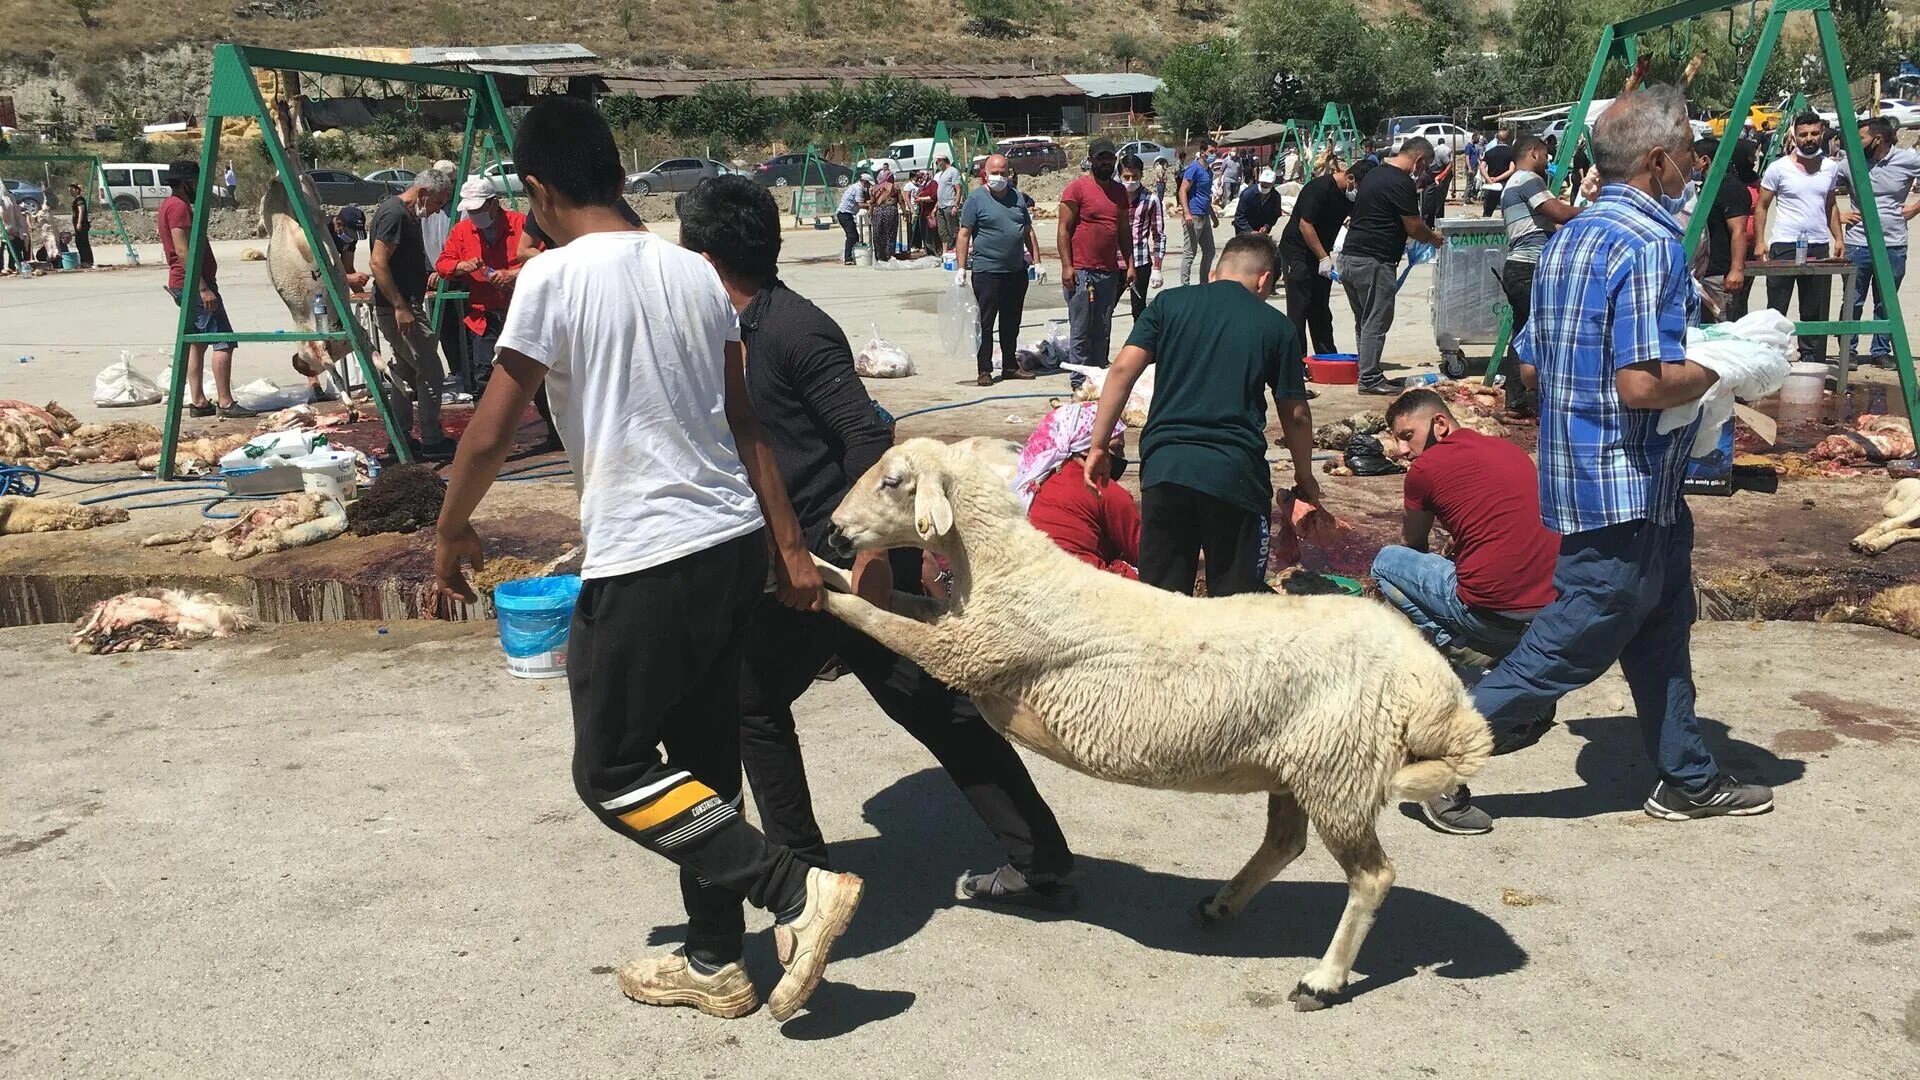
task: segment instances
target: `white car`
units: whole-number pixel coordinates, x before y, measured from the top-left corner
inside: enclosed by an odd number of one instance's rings
[[[1420,136],[1436,146],[1445,143],[1456,153],[1463,152],[1471,137],[1471,133],[1461,126],[1451,123],[1422,123],[1400,131],[1393,136],[1392,149],[1396,152],[1407,139]]]
[[[498,194],[518,196],[524,195],[524,186],[513,161],[508,158],[496,164],[489,165],[478,173],[471,175],[469,179],[476,177],[486,180]]]
[[[1177,166],[1179,156],[1176,149],[1149,141],[1131,141],[1119,147],[1118,158],[1123,159],[1130,155],[1137,155],[1141,160],[1144,167],[1151,168],[1155,161],[1165,161],[1170,166]]]
[[[1884,98],[1879,100],[1880,114],[1893,120],[1899,127],[1904,128],[1920,126],[1920,103],[1908,99]]]

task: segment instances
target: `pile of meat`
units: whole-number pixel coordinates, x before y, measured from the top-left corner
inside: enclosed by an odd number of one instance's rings
[[[76,653],[99,655],[157,649],[184,649],[191,640],[221,637],[250,628],[254,623],[244,612],[215,594],[164,589],[131,592],[117,595],[94,605],[77,623],[69,643]]]
[[[151,471],[158,467],[164,432],[154,424],[124,421],[102,424],[84,424],[56,403],[41,407],[14,400],[0,399],[0,461],[46,470],[77,464],[134,462],[141,471]],[[329,431],[359,420],[356,408],[322,414],[309,405],[300,405],[263,417],[251,433],[182,435],[176,446],[176,472],[188,476],[216,471],[220,458],[247,442],[255,434],[295,429]]]
[[[1430,388],[1447,402],[1452,413],[1461,426],[1492,437],[1506,437],[1508,433],[1503,420],[1505,405],[1504,389],[1498,386],[1490,387],[1479,382],[1462,380],[1442,382]]]
[[[1909,420],[1899,416],[1865,413],[1856,418],[1854,430],[1826,436],[1809,454],[1811,460],[1845,466],[1859,466],[1915,456],[1916,449],[1914,435]]]
[[[0,535],[91,529],[98,525],[126,522],[129,518],[128,512],[121,509],[13,495],[0,497]]]
[[[340,504],[328,495],[313,493],[290,493],[250,510],[228,525],[208,524],[191,531],[155,534],[142,540],[142,546],[187,545],[186,551],[206,551],[236,561],[259,555],[308,545],[340,535],[347,527],[346,515]]]

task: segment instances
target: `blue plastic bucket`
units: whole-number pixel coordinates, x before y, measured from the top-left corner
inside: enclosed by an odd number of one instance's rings
[[[523,678],[553,678],[565,675],[567,643],[573,611],[581,589],[581,580],[576,574],[515,580],[498,585],[492,595],[498,622],[498,630],[511,675]]]

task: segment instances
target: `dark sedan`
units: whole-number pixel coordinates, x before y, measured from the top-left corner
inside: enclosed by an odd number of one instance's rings
[[[823,170],[827,186],[843,187],[850,183],[855,175],[849,166],[816,160],[809,166],[806,154],[784,154],[769,159],[753,168],[751,175],[761,185],[767,187],[781,187],[820,184]]]
[[[630,194],[646,195],[658,192],[667,193],[690,191],[701,179],[733,174],[736,170],[721,162],[709,159],[689,158],[665,159],[651,169],[626,175],[625,191]]]
[[[396,181],[369,181],[342,170],[314,169],[307,173],[322,204],[327,206],[374,205],[383,201],[389,196],[404,191],[407,185]]]

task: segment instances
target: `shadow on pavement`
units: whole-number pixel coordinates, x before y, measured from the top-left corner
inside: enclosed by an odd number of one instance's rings
[[[1575,760],[1575,771],[1583,784],[1544,792],[1475,795],[1473,801],[1495,819],[1506,817],[1577,818],[1639,810],[1657,779],[1643,745],[1638,719],[1631,716],[1574,719],[1564,725],[1565,733],[1584,740]],[[1804,760],[1781,757],[1764,747],[1733,737],[1727,724],[1701,716],[1700,723],[1708,746],[1724,769],[1743,780],[1781,787],[1801,779],[1807,769]],[[1538,751],[1530,749],[1517,752],[1521,755]],[[1560,737],[1554,731],[1545,740]],[[1499,767],[1497,759],[1489,768]]]
[[[1244,837],[1223,837],[1218,849],[1221,878],[1194,878],[1098,857],[1078,856],[1074,880],[1083,898],[1079,910],[1065,916],[996,907],[1012,917],[1077,920],[1116,932],[1146,947],[1198,956],[1292,959],[1301,963],[1276,971],[1272,983],[1287,989],[1327,947],[1348,897],[1344,882],[1302,881],[1287,873],[1257,896],[1237,922],[1204,930],[1192,924],[1189,911],[1243,864],[1260,840],[1256,827]],[[902,943],[922,929],[936,911],[963,903],[954,898],[955,882],[963,870],[987,871],[1005,860],[942,771],[930,768],[906,777],[867,800],[863,813],[881,835],[832,844],[830,856],[835,867],[864,875],[869,888],[860,913],[834,952],[841,959],[874,954]],[[1358,994],[1391,984],[1426,967],[1447,978],[1473,978],[1512,972],[1525,965],[1528,956],[1499,923],[1464,904],[1415,889],[1396,887],[1388,898],[1355,966],[1367,976],[1353,987]],[[1302,858],[1318,875],[1331,868],[1316,844]],[[983,964],[992,962],[993,948],[983,947],[977,954]]]

